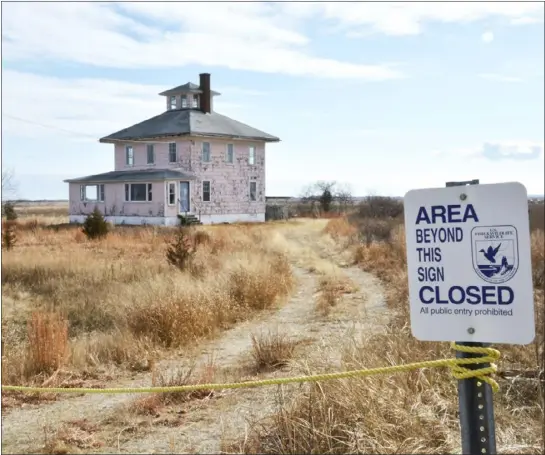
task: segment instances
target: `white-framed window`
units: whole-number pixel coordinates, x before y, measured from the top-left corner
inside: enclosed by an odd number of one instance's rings
[[[229,163],[233,163],[234,161],[234,144],[227,144],[226,149],[226,162]]]
[[[97,185],[80,185],[80,200],[84,202],[105,202],[105,184],[99,184]]]
[[[211,182],[209,181],[203,181],[202,184],[202,201],[205,202],[210,202],[211,198]]]
[[[133,146],[131,145],[126,145],[125,148],[125,161],[127,166],[133,166],[134,164],[134,155]]]
[[[169,143],[169,161],[170,163],[174,163],[177,162],[177,148],[176,143]]]
[[[210,144],[209,142],[203,142],[202,145],[202,161],[205,162],[210,162],[211,159]]]
[[[257,201],[257,182],[255,181],[250,181],[250,186],[249,191],[250,201]]]
[[[147,164],[154,164],[155,162],[155,155],[154,144],[147,144]]]
[[[129,184],[125,184],[125,202],[148,202],[152,201],[152,183],[131,183]]]
[[[194,94],[192,98],[192,107],[194,108],[198,108],[199,106],[199,96],[198,94]]]
[[[168,182],[167,185],[167,202],[169,206],[172,206],[176,204],[176,182]]]
[[[183,108],[187,108],[188,106],[187,95],[183,94],[182,96],[181,94],[181,107]]]
[[[170,109],[173,110],[177,108],[176,97],[177,96],[170,96],[169,101]]]
[[[248,163],[251,165],[255,165],[256,155],[256,150],[255,146],[249,146],[249,148]]]

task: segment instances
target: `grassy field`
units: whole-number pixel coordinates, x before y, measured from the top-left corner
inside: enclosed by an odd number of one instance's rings
[[[173,230],[156,228],[114,228],[107,238],[98,242],[88,241],[77,227],[56,231],[45,227],[52,218],[63,224],[59,208],[29,208],[23,210],[18,221],[16,248],[2,254],[2,367],[4,383],[21,384],[41,384],[61,367],[88,376],[95,370],[103,371],[110,366],[137,370],[148,369],[161,350],[183,348],[251,316],[255,312],[271,307],[288,295],[293,285],[291,271],[285,255],[275,242],[275,231],[268,226],[210,227],[199,231],[192,239],[196,249],[190,270],[184,273],[169,264],[165,257],[166,242],[171,241]]]
[[[196,369],[189,368],[170,375],[155,367],[166,358],[187,359],[204,343],[217,338],[219,345],[236,348],[243,336],[251,368],[231,374],[239,360],[224,362],[231,379],[361,368],[377,367],[453,356],[447,343],[422,343],[410,335],[404,237],[399,218],[371,220],[356,215],[328,220],[305,220],[246,226],[207,226],[191,231],[191,243],[195,251],[191,266],[183,272],[170,265],[165,258],[166,243],[172,241],[173,229],[146,227],[129,228],[117,227],[103,240],[89,242],[77,227],[55,230],[46,225],[66,223],[66,206],[56,205],[19,208],[16,247],[2,253],[2,383],[71,387],[116,385],[137,375],[150,373],[154,384],[172,385],[220,380],[212,360]],[[245,400],[249,408],[260,402],[267,412],[242,424],[234,435],[222,436],[221,450],[236,453],[447,453],[460,452],[456,382],[447,370],[434,369],[390,376],[334,381],[302,386],[289,394],[268,388],[210,401],[211,394],[148,396],[132,400],[109,421],[90,415],[59,428],[39,446],[44,453],[119,451],[121,432],[133,427],[125,419],[125,412],[144,420],[150,428],[127,431],[122,440],[135,450],[152,451],[143,441],[147,431],[154,440],[190,431],[190,426],[178,416],[193,413],[210,427],[225,416],[228,397],[235,412]],[[544,236],[541,214],[532,211],[532,254],[538,334],[534,343],[526,347],[499,346],[502,353],[498,378],[502,390],[495,397],[498,447],[501,453],[537,453],[542,451],[545,396],[537,376],[543,370]],[[336,331],[336,321],[362,307],[360,297],[370,300],[375,292],[383,292],[389,318],[376,329],[341,333],[338,345],[322,341]],[[27,412],[25,420],[63,398],[56,395],[2,394],[3,410]],[[292,305],[276,329],[265,333],[252,332],[248,321],[273,318],[289,300]],[[307,329],[293,337],[284,330],[295,317],[310,321]],[[381,279],[382,291],[363,279],[368,273]],[[198,399],[199,409],[179,407]],[[197,451],[195,443],[178,451]],[[12,453],[24,451],[22,446],[12,446]],[[44,429],[38,428],[35,437],[41,440]],[[263,404],[274,395],[271,409]],[[115,438],[105,432],[111,427],[115,429]]]

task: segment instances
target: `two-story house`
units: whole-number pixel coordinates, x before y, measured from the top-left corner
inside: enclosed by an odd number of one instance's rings
[[[178,214],[199,219],[203,224],[265,220],[265,143],[278,142],[278,138],[213,111],[213,97],[221,94],[210,89],[210,74],[200,74],[200,84],[187,83],[160,93],[166,100],[166,112],[100,139],[101,143],[115,144],[115,171],[67,180],[69,184],[69,222],[82,222],[96,206],[104,213],[107,220],[115,224],[147,224],[170,225],[178,224]]]

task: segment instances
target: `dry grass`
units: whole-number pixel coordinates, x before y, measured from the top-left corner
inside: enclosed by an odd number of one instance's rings
[[[50,454],[61,454],[86,453],[90,449],[96,449],[103,446],[103,442],[96,439],[95,433],[99,431],[98,426],[89,422],[85,419],[65,423],[54,431],[44,427],[44,445],[41,453]]]
[[[49,374],[60,368],[66,361],[69,353],[68,346],[68,325],[66,320],[57,314],[37,311],[32,313],[28,330],[28,346],[27,363],[26,367],[28,375],[44,373]]]
[[[190,392],[175,392],[155,393],[136,399],[130,404],[128,409],[130,413],[138,415],[145,415],[158,416],[166,406],[183,404],[195,400],[202,400],[213,397],[217,392],[207,389]],[[216,370],[213,360],[210,360],[199,373],[195,373],[195,366],[192,365],[186,368],[181,367],[170,373],[161,373],[154,370],[152,377],[152,385],[155,387],[171,387],[202,384],[209,384],[215,382]]]
[[[316,307],[318,311],[324,315],[327,315],[330,311],[339,301],[344,294],[350,294],[357,291],[355,284],[346,276],[338,272],[336,273],[330,273],[323,276],[319,279],[318,286],[318,294]]]
[[[327,382],[308,386],[294,401],[288,402],[279,397],[280,405],[277,413],[261,422],[254,422],[240,449],[247,453],[451,453],[460,452],[460,444],[456,382],[446,370],[433,369],[395,375]],[[364,269],[380,277],[386,286],[388,307],[395,314],[385,332],[362,340],[347,340],[341,369],[354,369],[408,363],[429,359],[451,357],[453,354],[447,343],[427,343],[418,341],[410,334],[408,296],[404,240],[402,227],[394,227],[388,236],[388,241],[352,246],[355,261]],[[534,343],[528,346],[500,346],[502,353],[499,378],[501,389],[495,400],[497,442],[500,453],[537,453],[543,447],[543,391],[537,378],[538,371],[543,369],[543,316],[544,304],[543,291],[536,287],[535,295],[538,317],[538,334]],[[535,231],[532,236],[534,281],[537,287],[543,276],[543,231]],[[530,377],[525,379],[507,378],[510,374],[521,375],[523,371]],[[336,226],[327,230],[338,230]]]
[[[357,229],[344,217],[337,217],[339,218],[334,218],[329,222],[328,222],[323,231],[325,233],[330,235],[336,239],[342,238],[351,237],[357,234]]]
[[[298,342],[287,335],[277,331],[256,335],[251,333],[252,347],[251,353],[254,363],[255,371],[261,371],[279,368],[287,365],[294,355]]]
[[[39,222],[32,228],[19,229],[17,246],[7,254],[2,254],[2,366],[4,383],[23,384],[39,382],[60,364],[74,372],[112,367],[141,371],[150,369],[154,360],[166,349],[186,347],[200,339],[211,336],[239,321],[250,318],[256,312],[281,303],[289,294],[294,283],[281,235],[267,226],[210,226],[190,230],[195,251],[190,270],[182,272],[169,265],[165,257],[166,243],[173,234],[173,229],[154,227],[117,227],[102,241],[88,242],[77,227],[50,229]],[[26,369],[21,365],[34,365]]]

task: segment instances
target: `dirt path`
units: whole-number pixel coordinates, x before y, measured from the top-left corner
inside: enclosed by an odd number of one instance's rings
[[[283,370],[259,376],[268,377],[308,373],[306,363],[314,365],[325,359],[330,364],[340,360],[340,348],[349,333],[353,336],[376,330],[383,324],[376,319],[384,316],[384,305],[382,289],[377,279],[355,267],[349,266],[342,254],[335,250],[333,243],[320,235],[322,225],[317,222],[306,228],[293,227],[285,232],[294,272],[297,279],[297,288],[287,303],[278,309],[263,312],[257,318],[240,324],[224,333],[217,339],[204,343],[199,350],[196,364],[205,365],[213,354],[215,367],[226,370],[238,368],[247,361],[251,347],[250,333],[278,330],[300,340],[307,340],[307,346],[300,351],[299,358]],[[197,404],[176,421],[177,428],[152,424],[136,434],[124,434],[123,423],[108,429],[102,422],[111,421],[126,413],[126,407],[136,399],[133,395],[90,395],[68,399],[36,407],[13,410],[2,419],[2,453],[18,453],[36,451],[43,443],[44,426],[57,427],[63,422],[82,420],[99,424],[100,430],[94,437],[106,443],[100,447],[88,448],[83,452],[162,453],[219,453],[222,440],[238,439],[244,433],[246,420],[264,417],[274,411],[277,386],[227,391]],[[350,278],[359,290],[345,296],[327,317],[321,316],[316,310],[315,296],[320,270],[328,267]],[[151,384],[151,374],[140,374],[133,379],[107,386],[146,386]],[[158,371],[172,371],[180,365],[179,358],[159,362]],[[282,387],[286,394],[300,386]]]

